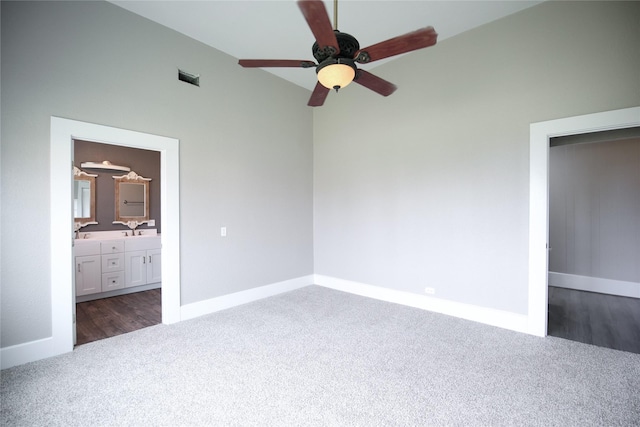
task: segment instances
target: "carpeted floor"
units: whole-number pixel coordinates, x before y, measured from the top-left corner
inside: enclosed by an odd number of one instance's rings
[[[308,425],[535,426],[635,426],[640,424],[640,355],[587,345],[557,338],[539,338],[429,312],[365,298],[315,286],[309,287],[174,325],[159,325],[82,346],[71,353],[1,371],[2,426],[102,426]]]

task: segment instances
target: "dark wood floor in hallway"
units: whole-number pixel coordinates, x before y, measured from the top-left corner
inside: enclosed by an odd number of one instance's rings
[[[564,338],[589,344],[631,352],[640,354],[640,299],[588,292],[549,286],[549,312],[548,335]]]
[[[130,332],[161,323],[162,316],[161,311],[161,288],[146,291],[80,303],[76,305],[77,345],[80,345]]]

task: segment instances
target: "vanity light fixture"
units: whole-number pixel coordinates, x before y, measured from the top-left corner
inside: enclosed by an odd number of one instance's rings
[[[113,165],[110,161],[106,160],[100,163],[94,162],[86,162],[81,164],[81,167],[87,169],[113,170],[130,172],[130,168],[125,166]]]

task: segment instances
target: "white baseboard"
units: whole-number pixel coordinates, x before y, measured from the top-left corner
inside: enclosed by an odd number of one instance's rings
[[[187,320],[301,288],[314,284],[354,294],[448,315],[478,322],[519,332],[529,333],[528,328],[528,316],[520,314],[482,307],[425,296],[321,275],[309,275],[235,293],[181,306],[180,313],[181,320]],[[52,337],[0,349],[1,370],[14,366],[54,356],[59,353],[54,353]]]
[[[225,309],[311,285],[313,284],[313,274],[240,292],[186,305],[181,307],[181,320],[186,320]],[[5,369],[15,366],[55,356],[62,353],[56,351],[54,347],[54,341],[52,337],[41,339],[0,349],[0,369]]]
[[[59,353],[54,350],[53,340],[52,336],[44,339],[37,340],[0,349],[0,369],[6,369],[15,366],[39,360],[58,355]]]
[[[161,281],[156,283],[149,284],[128,288],[124,288],[106,292],[81,296],[76,296],[76,303],[79,303],[91,301],[99,299],[107,298],[145,291],[155,289],[161,289],[162,287]]]
[[[548,282],[549,286],[601,293],[634,298],[640,298],[640,283],[623,281],[601,278],[561,273],[553,272],[548,272]]]
[[[259,287],[222,296],[181,306],[181,321],[191,319],[258,300],[308,286],[313,285],[313,275],[309,275]]]
[[[437,298],[401,291],[376,286],[322,275],[314,275],[314,284],[321,286],[358,295],[439,313],[519,332],[530,333],[528,323],[528,316],[520,314],[445,300]]]

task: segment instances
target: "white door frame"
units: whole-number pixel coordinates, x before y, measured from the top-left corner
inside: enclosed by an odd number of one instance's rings
[[[528,313],[529,333],[543,337],[547,335],[548,307],[548,249],[548,232],[549,228],[548,205],[549,190],[548,174],[549,142],[552,137],[571,135],[640,126],[640,106],[623,109],[560,119],[530,124],[530,207],[529,230],[529,278]]]
[[[50,157],[50,220],[50,224],[52,331],[51,345],[44,358],[73,351],[73,321],[72,317],[74,296],[72,239],[74,234],[72,216],[72,211],[61,206],[71,207],[73,195],[71,182],[73,173],[71,165],[73,140],[77,139],[157,151],[161,152],[161,214],[163,225],[161,237],[163,255],[162,270],[162,322],[166,324],[180,322],[180,232],[179,209],[179,140],[171,138],[55,117],[51,117]]]

